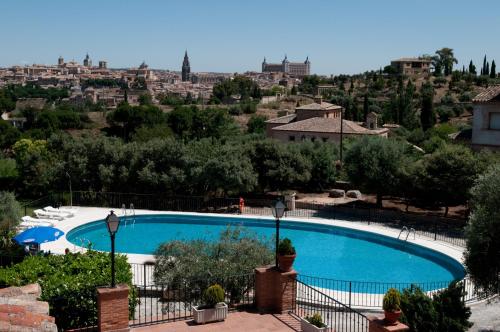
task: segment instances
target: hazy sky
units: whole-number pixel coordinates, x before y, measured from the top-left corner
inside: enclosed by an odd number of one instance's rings
[[[326,0],[98,0],[0,0],[0,66],[37,63],[54,64],[60,54],[67,60],[82,61],[87,50],[96,65],[99,60],[107,60],[110,67],[122,67],[137,66],[144,60],[153,68],[180,70],[184,49],[189,51],[192,71],[242,72],[249,70],[258,71],[264,55],[270,63],[281,61],[286,52],[290,61],[304,61],[308,55],[312,64],[312,72],[323,74],[356,73],[385,66],[394,58],[432,53],[444,46],[454,48],[460,67],[473,59],[480,69],[483,56],[500,61],[500,0],[414,0],[348,0],[342,1]]]

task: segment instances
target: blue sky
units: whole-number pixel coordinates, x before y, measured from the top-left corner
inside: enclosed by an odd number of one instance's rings
[[[190,54],[192,71],[242,72],[248,70],[260,70],[260,63],[265,55],[269,62],[281,61],[286,52],[290,61],[303,61],[309,55],[314,73],[325,74],[356,73],[385,66],[393,58],[431,53],[442,47],[452,47],[459,62],[459,67],[473,59],[479,69],[484,54],[500,62],[500,44],[498,40],[500,33],[500,0],[467,1],[463,0],[301,0],[78,0],[0,0],[0,66],[31,63],[55,63],[60,54],[67,60],[82,61],[87,50],[95,63],[100,59],[107,60],[110,67],[138,66],[143,59],[153,68],[179,70],[185,48]]]

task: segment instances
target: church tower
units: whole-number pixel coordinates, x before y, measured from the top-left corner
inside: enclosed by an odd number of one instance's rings
[[[83,62],[83,65],[86,67],[92,67],[92,60],[90,58],[88,53],[87,53],[85,58]]]
[[[188,55],[186,49],[182,66],[182,81],[185,82],[190,80],[190,64]]]

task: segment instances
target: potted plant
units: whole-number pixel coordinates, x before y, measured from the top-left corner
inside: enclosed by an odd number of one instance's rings
[[[217,321],[223,321],[226,319],[228,311],[228,305],[224,302],[225,294],[223,289],[220,285],[216,284],[207,288],[204,292],[202,297],[203,305],[197,306],[193,306],[193,315],[195,323],[202,324]]]
[[[389,325],[396,325],[401,315],[400,304],[401,300],[401,296],[400,292],[396,289],[390,288],[384,296],[383,301],[383,307],[385,318],[386,323]]]
[[[302,332],[311,332],[326,331],[328,327],[327,326],[327,325],[323,323],[322,316],[318,313],[316,313],[312,316],[306,316],[305,318],[301,318],[301,328]]]
[[[296,257],[296,253],[295,249],[292,244],[291,240],[287,238],[282,239],[284,240],[280,240],[278,247],[278,259],[279,269],[284,272],[288,272],[292,270],[293,263]]]

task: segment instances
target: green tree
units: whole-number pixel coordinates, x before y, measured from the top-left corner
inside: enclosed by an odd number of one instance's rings
[[[500,206],[498,203],[500,200],[500,179],[497,174],[500,174],[500,164],[496,163],[484,174],[479,177],[471,191],[472,195],[471,203],[472,209],[466,233],[466,242],[465,263],[468,272],[475,283],[486,292],[497,292],[500,287],[500,280],[499,276],[500,268],[500,241],[496,240],[500,237]]]
[[[19,174],[17,168],[16,162],[14,159],[6,158],[0,158],[0,188],[9,189],[14,189],[14,185],[17,179]]]
[[[21,217],[21,205],[17,202],[13,193],[4,191],[0,191],[0,234],[1,238],[0,245],[0,250],[4,253],[10,251],[14,244],[11,240],[15,233],[16,228],[19,224]]]
[[[454,54],[453,49],[446,47],[436,51],[436,53],[438,60],[439,65],[444,69],[444,75],[447,76],[451,74],[453,70],[453,65],[454,63],[458,63],[458,61],[454,56]]]
[[[483,61],[483,66],[482,66],[480,74],[483,75],[488,75],[489,73],[488,71],[488,74],[486,70],[487,64],[487,59],[485,54]]]
[[[139,95],[138,101],[140,105],[152,105],[153,103],[152,97],[151,94],[147,93],[146,93]]]
[[[263,134],[265,133],[267,116],[257,115],[252,115],[249,120],[247,125],[248,127],[248,133],[252,133]]]
[[[222,285],[229,294],[232,302],[239,300],[243,292],[249,285],[246,278],[227,280],[227,276],[235,276],[250,273],[257,267],[269,264],[273,261],[272,241],[266,238],[260,238],[255,234],[243,228],[228,228],[221,233],[218,241],[197,240],[187,241],[172,241],[160,245],[155,253],[156,261],[154,273],[155,284],[169,285],[172,289],[204,290],[207,286],[216,282],[223,283]]]
[[[478,74],[477,73],[476,71],[476,67],[473,63],[471,59],[469,65],[468,69],[469,73],[469,74],[474,75]]]
[[[297,95],[297,87],[294,85],[291,90],[291,95]]]
[[[405,158],[405,152],[406,148],[403,143],[390,139],[379,137],[364,137],[355,141],[347,151],[345,158],[345,169],[351,182],[369,193],[375,193],[377,198],[377,205],[381,207],[383,196],[389,194],[393,193],[399,184],[399,174]]]
[[[19,138],[21,134],[20,131],[9,123],[0,118],[0,149],[6,149],[11,147]]]
[[[435,114],[433,105],[434,89],[431,84],[428,82],[422,86],[421,91],[421,108],[420,119],[422,127],[424,131],[434,126],[436,120],[435,118]]]
[[[470,149],[459,145],[445,145],[433,153],[424,157],[422,161],[422,173],[420,177],[422,199],[429,204],[445,207],[445,216],[447,216],[449,207],[467,203],[469,196],[469,188],[471,188],[477,175],[477,161]]]
[[[490,78],[496,78],[496,65],[494,60],[493,60],[491,65]]]

